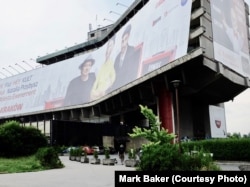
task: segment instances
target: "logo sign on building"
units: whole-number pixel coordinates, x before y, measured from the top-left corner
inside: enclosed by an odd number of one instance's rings
[[[210,124],[211,134],[211,138],[226,138],[227,134],[226,128],[225,113],[225,109],[221,107],[211,105],[209,106]]]

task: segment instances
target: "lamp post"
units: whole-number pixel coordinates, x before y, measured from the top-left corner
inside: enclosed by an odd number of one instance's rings
[[[114,21],[110,19],[104,18],[103,21],[109,21],[110,23],[114,23]]]
[[[181,143],[180,136],[181,138],[180,131],[180,126],[179,111],[179,98],[178,89],[180,85],[181,81],[179,80],[174,80],[170,82],[172,83],[172,84],[175,89],[175,93],[176,107],[176,118],[177,134],[177,139],[179,146],[179,150],[181,153]]]
[[[103,21],[108,21],[114,23],[114,21],[109,19],[104,18]]]
[[[121,14],[114,11],[110,11],[109,13],[111,14],[111,13],[115,14],[119,16],[121,16]]]
[[[34,69],[33,66],[32,66],[28,63],[25,61],[21,61],[24,63],[33,69]]]
[[[118,2],[117,4],[116,2],[116,5],[120,5],[126,8],[128,8],[128,6]]]

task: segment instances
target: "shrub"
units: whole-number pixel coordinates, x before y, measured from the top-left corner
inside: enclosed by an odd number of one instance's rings
[[[24,127],[20,126],[19,122],[15,121],[8,121],[1,125],[0,128],[0,143],[1,141],[0,147],[1,153],[0,151],[0,156],[5,157],[15,157],[26,156],[34,154],[41,147],[47,146],[47,141],[46,137],[42,134],[40,130],[36,129],[33,127]]]
[[[136,159],[136,154],[134,149],[130,149],[128,153],[128,158],[131,159]]]
[[[96,159],[98,159],[98,152],[95,150],[93,153],[93,157]]]
[[[143,153],[141,157],[138,170],[146,171],[150,171],[154,172],[161,171],[175,170],[177,169],[179,164],[178,161],[179,155],[179,151],[178,147],[174,144],[175,145],[165,144],[148,144],[150,145],[144,147],[143,149]]]
[[[141,128],[137,127],[133,128],[133,132],[129,134],[132,138],[139,137],[144,137],[150,142],[142,145],[142,154],[140,158],[141,159],[137,168],[137,170],[146,171],[151,171],[155,172],[160,171],[166,171],[175,170],[190,171],[201,170],[216,169],[218,168],[212,167],[213,164],[212,157],[206,155],[203,150],[195,150],[195,152],[187,152],[182,149],[181,144],[173,144],[175,136],[173,133],[168,133],[167,129],[162,128],[160,127],[161,123],[159,122],[158,117],[154,114],[152,110],[140,105],[141,112],[149,121],[150,129]]]
[[[105,152],[105,158],[108,159],[110,158],[110,152],[108,147],[105,147],[104,152],[105,150],[104,154]]]
[[[250,161],[250,138],[242,138],[238,139],[228,138],[218,138],[214,139],[209,139],[196,141],[184,142],[182,143],[182,147],[187,150],[191,150],[195,147],[200,149],[202,148],[208,152],[213,153],[213,159],[216,160],[220,160],[241,161]]]
[[[53,168],[62,168],[63,166],[62,162],[61,161],[58,156],[57,150],[52,147],[42,147],[44,148],[39,148],[35,156],[39,160],[41,165],[46,168],[52,169]]]
[[[69,152],[70,157],[71,156],[75,156],[75,152],[74,149],[71,148]]]
[[[88,156],[87,151],[85,148],[83,152],[85,158],[87,158],[87,154]]]
[[[83,152],[81,147],[79,147],[75,149],[76,154],[75,152],[76,155],[74,156],[82,156],[82,154]]]

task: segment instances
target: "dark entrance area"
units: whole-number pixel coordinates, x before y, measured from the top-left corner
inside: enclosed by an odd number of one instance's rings
[[[65,121],[53,120],[52,123],[51,140],[53,144],[69,146],[90,145],[102,145],[102,126],[101,124],[91,123],[79,122],[69,121]]]
[[[92,146],[94,145],[103,146],[103,136],[109,136],[114,137],[114,146],[116,147],[119,142],[120,144],[120,141],[127,141],[128,133],[132,131],[128,125],[121,125],[119,124],[106,122],[102,123],[91,123],[71,121],[53,120],[52,122],[51,137],[51,141],[53,145],[58,145],[63,146],[61,145],[70,146],[79,146],[88,145]]]

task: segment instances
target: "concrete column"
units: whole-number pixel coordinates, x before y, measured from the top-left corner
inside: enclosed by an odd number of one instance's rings
[[[159,112],[160,120],[162,124],[162,128],[163,127],[168,130],[169,133],[173,133],[174,131],[174,129],[173,124],[174,126],[173,117],[173,105],[171,92],[164,87],[162,87],[160,88],[159,97]]]

